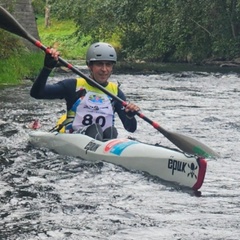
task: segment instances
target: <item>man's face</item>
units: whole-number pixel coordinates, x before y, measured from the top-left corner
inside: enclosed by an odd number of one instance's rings
[[[91,77],[100,84],[103,84],[107,82],[109,78],[112,73],[114,63],[110,61],[98,61],[94,62],[91,62],[93,63],[89,65],[89,68],[91,72]]]

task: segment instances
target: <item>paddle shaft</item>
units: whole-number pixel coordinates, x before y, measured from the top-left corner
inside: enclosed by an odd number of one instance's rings
[[[163,134],[166,138],[183,151],[193,154],[199,154],[203,156],[218,156],[215,152],[200,142],[187,136],[181,134],[168,131],[163,128],[157,123],[148,118],[142,113],[136,112],[137,115],[145,121],[150,124],[156,129]],[[22,37],[34,44],[37,47],[46,52],[48,52],[48,48],[42,44],[39,40],[36,39],[25,30],[10,13],[0,6],[0,27],[7,31]],[[65,60],[59,56],[59,62],[66,67],[78,75],[90,82],[99,89],[103,92],[119,102],[126,108],[127,103],[117,96],[113,94],[91,78],[82,73],[81,71]]]

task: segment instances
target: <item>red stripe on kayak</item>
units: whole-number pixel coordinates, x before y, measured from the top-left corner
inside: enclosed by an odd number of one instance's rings
[[[199,170],[197,182],[195,184],[192,188],[193,190],[197,190],[200,189],[204,181],[205,176],[207,167],[207,162],[204,158],[200,157],[197,160],[197,161],[199,165]]]

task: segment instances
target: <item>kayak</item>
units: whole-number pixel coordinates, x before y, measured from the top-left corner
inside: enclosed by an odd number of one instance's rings
[[[148,173],[152,176],[156,176],[162,180],[196,190],[200,189],[204,181],[207,166],[207,162],[205,158],[187,154],[178,150],[158,145],[152,145],[135,140],[126,138],[122,138],[114,139],[103,142],[94,139],[86,135],[80,134],[73,134],[53,132],[46,132],[36,130],[38,131],[32,131],[29,136],[29,142],[35,147],[46,148],[52,150],[58,154],[76,157],[80,157],[82,159],[96,162],[97,161],[101,161],[111,163],[122,167],[129,170],[135,170]]]

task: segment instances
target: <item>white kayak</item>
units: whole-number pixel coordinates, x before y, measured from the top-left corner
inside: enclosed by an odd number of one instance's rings
[[[186,154],[177,150],[161,146],[151,145],[134,140],[122,138],[110,140],[105,142],[98,141],[88,136],[80,134],[71,134],[51,132],[34,131],[31,132],[29,141],[33,146],[47,148],[56,152],[62,155],[72,156],[91,161],[104,161],[118,165],[130,170],[136,170],[146,172],[152,176],[156,176],[165,181],[178,184],[182,186],[191,188],[197,190],[202,186],[207,168],[207,162],[204,158]]]

